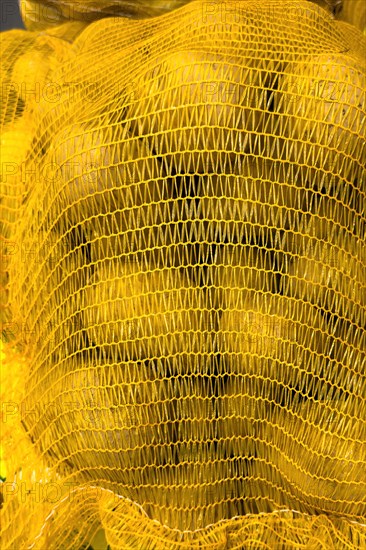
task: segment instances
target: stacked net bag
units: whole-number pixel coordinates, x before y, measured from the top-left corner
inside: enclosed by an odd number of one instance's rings
[[[194,1],[171,13],[142,20],[111,17],[87,25],[79,20],[38,32],[13,31],[5,36],[1,107],[1,222],[3,307],[3,455],[6,461],[6,480],[2,485],[2,548],[107,548],[113,549],[358,548],[365,546],[365,329],[366,299],[365,204],[366,200],[365,40],[361,32],[333,19],[324,9],[304,1],[247,1],[228,5]]]

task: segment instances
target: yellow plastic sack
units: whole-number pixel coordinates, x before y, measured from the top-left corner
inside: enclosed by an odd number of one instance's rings
[[[365,200],[366,69],[364,37],[356,42],[352,27],[308,1],[244,0],[229,10],[198,0],[162,16],[138,20],[122,17],[97,20],[64,40],[61,32],[22,32],[9,36],[2,80],[13,85],[2,93],[1,145],[7,168],[1,173],[1,225],[7,310],[2,384],[7,422],[3,446],[7,474],[2,511],[2,548],[86,548],[101,541],[113,549],[272,548],[361,548],[366,545],[365,410],[366,309]]]

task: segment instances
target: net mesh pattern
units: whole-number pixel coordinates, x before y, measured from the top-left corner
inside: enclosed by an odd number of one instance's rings
[[[2,543],[4,548],[88,548],[101,532],[111,549],[232,548],[361,548],[366,546],[365,410],[366,298],[365,208],[366,200],[366,82],[365,39],[360,32],[307,1],[246,0],[229,5],[194,1],[162,16],[143,19],[111,17],[90,23],[71,21],[43,30],[2,32],[1,156],[2,344],[3,455],[6,465],[6,480],[2,485]]]

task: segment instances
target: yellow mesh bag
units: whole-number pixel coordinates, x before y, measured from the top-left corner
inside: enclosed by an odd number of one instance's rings
[[[2,484],[2,548],[192,549],[261,548],[361,548],[366,545],[365,390],[366,325],[365,182],[366,84],[365,39],[347,23],[337,21],[323,9],[307,1],[246,1],[230,5],[196,1],[157,18],[103,18],[87,26],[68,23],[41,32],[19,31],[5,34],[1,106],[1,224],[4,298],[2,310],[4,354],[2,358],[3,446],[7,480]]]

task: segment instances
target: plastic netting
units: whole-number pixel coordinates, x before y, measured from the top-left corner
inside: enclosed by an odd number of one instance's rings
[[[195,1],[162,16],[140,20],[112,17],[91,23],[69,22],[42,32],[14,31],[2,34],[1,157],[2,335],[5,341],[2,359],[3,449],[7,479],[2,485],[2,548],[88,548],[100,533],[111,549],[238,548],[365,548],[366,476],[365,459],[366,255],[365,238],[366,170],[366,78],[365,39],[360,32],[308,1],[246,1],[227,4]]]

